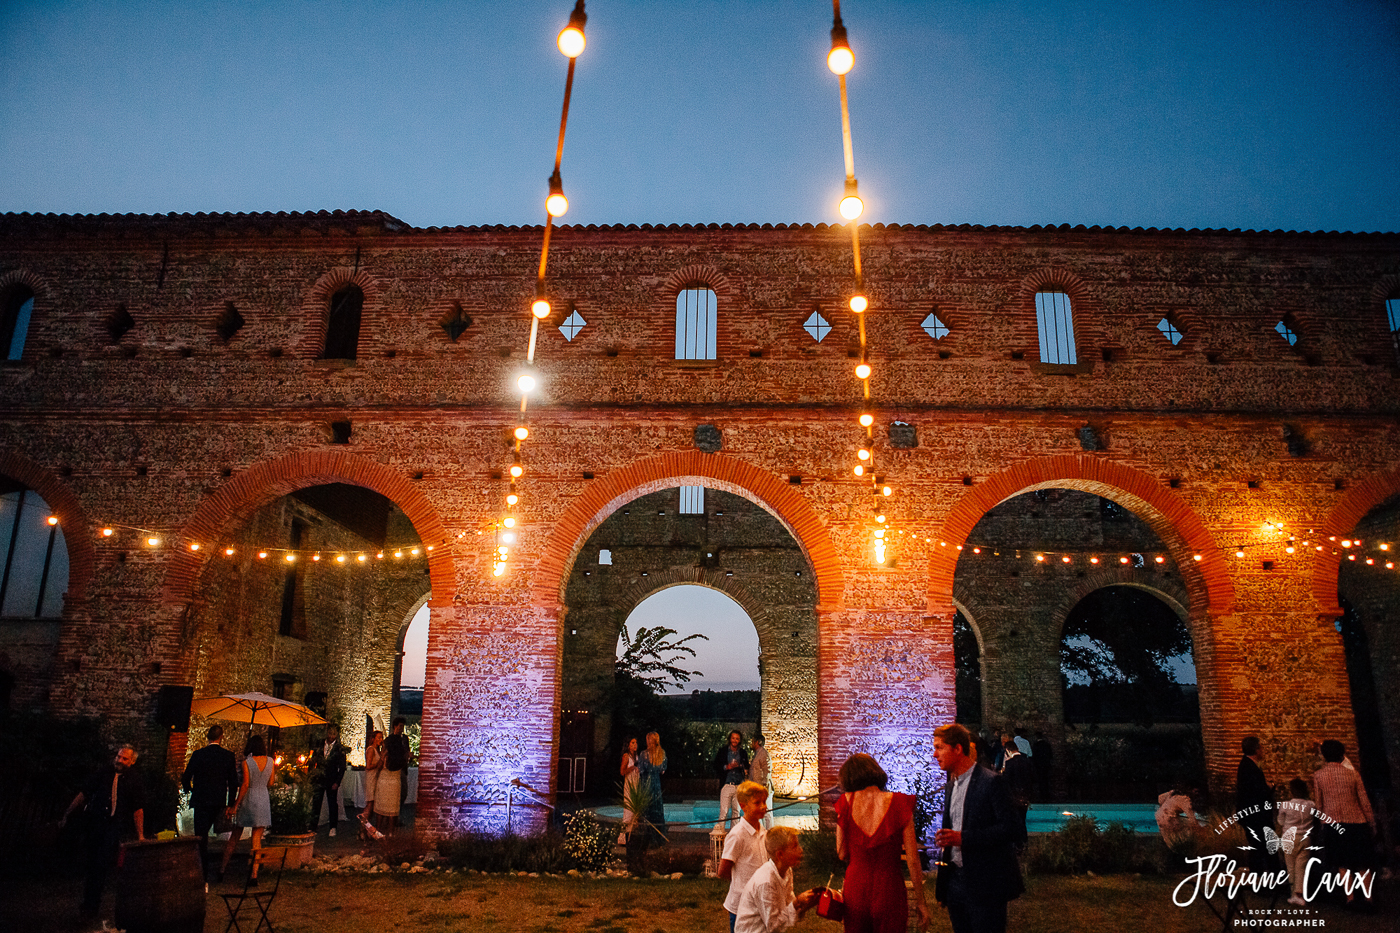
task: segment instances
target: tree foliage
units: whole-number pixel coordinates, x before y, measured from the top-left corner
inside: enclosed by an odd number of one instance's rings
[[[694,657],[697,653],[688,643],[696,639],[707,640],[707,636],[698,633],[679,638],[676,630],[663,626],[638,628],[635,634],[630,637],[624,625],[620,635],[625,650],[615,663],[615,673],[618,678],[628,678],[644,686],[657,696],[669,688],[682,686],[701,673],[680,667],[679,663],[687,656]]]

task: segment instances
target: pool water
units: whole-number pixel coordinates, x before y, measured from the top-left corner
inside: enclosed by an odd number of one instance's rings
[[[1142,834],[1158,834],[1154,804],[1034,804],[1027,813],[1027,831],[1031,833],[1055,832],[1062,828],[1071,816],[1088,815],[1093,817],[1101,829],[1113,822],[1120,822]],[[709,831],[718,819],[720,805],[714,800],[699,800],[665,804],[665,818],[670,828],[679,831]],[[786,801],[781,798],[774,798],[773,825],[783,825],[806,831],[818,828],[818,804],[814,801]],[[595,812],[605,819],[619,821],[623,818],[622,806],[595,807]]]

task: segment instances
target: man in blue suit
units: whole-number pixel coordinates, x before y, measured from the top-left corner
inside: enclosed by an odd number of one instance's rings
[[[947,776],[942,826],[934,840],[943,849],[936,886],[936,898],[947,909],[954,933],[1004,933],[1007,925],[1007,903],[1025,891],[1014,847],[1025,839],[1025,825],[1020,808],[1014,803],[1005,777],[978,764],[973,756],[971,734],[960,724],[945,724],[935,729],[934,755]]]

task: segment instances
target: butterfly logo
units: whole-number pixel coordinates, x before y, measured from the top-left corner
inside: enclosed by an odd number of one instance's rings
[[[1263,830],[1263,837],[1262,841],[1268,854],[1272,855],[1281,851],[1286,855],[1291,854],[1297,847],[1301,852],[1302,844],[1310,833],[1310,829],[1299,836],[1297,827],[1290,827],[1280,837],[1271,827],[1265,826]]]

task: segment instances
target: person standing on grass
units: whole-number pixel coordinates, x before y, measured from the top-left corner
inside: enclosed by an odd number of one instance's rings
[[[761,733],[756,733],[751,740],[751,748],[753,752],[749,768],[749,780],[762,786],[767,789],[766,806],[767,811],[763,818],[763,828],[768,829],[772,828],[773,822],[771,814],[772,804],[771,773],[770,762],[765,739]]]
[[[934,755],[947,778],[942,826],[934,837],[937,845],[943,848],[936,886],[936,898],[948,911],[953,933],[1004,933],[1007,926],[1007,904],[1025,891],[1014,848],[1024,838],[1025,826],[1003,776],[979,765],[971,754],[971,736],[966,728],[956,723],[937,726],[934,732]]]
[[[765,848],[768,858],[755,872],[746,885],[740,899],[734,933],[773,933],[790,928],[816,903],[820,893],[814,889],[794,896],[793,870],[802,860],[803,854],[797,830],[779,825],[765,834]]]
[[[743,818],[737,821],[726,836],[717,873],[719,878],[729,880],[731,884],[723,906],[728,913],[731,933],[735,928],[739,903],[745,887],[752,876],[768,857],[763,842],[767,831],[761,821],[768,811],[766,786],[753,781],[746,781],[738,786],[736,796],[743,813]]]
[[[738,785],[746,779],[749,767],[748,752],[743,748],[741,732],[731,730],[726,744],[716,752],[713,762],[713,770],[721,781],[719,816],[715,828],[723,828],[731,813],[735,812],[742,818],[742,812],[737,803],[735,795]]]

